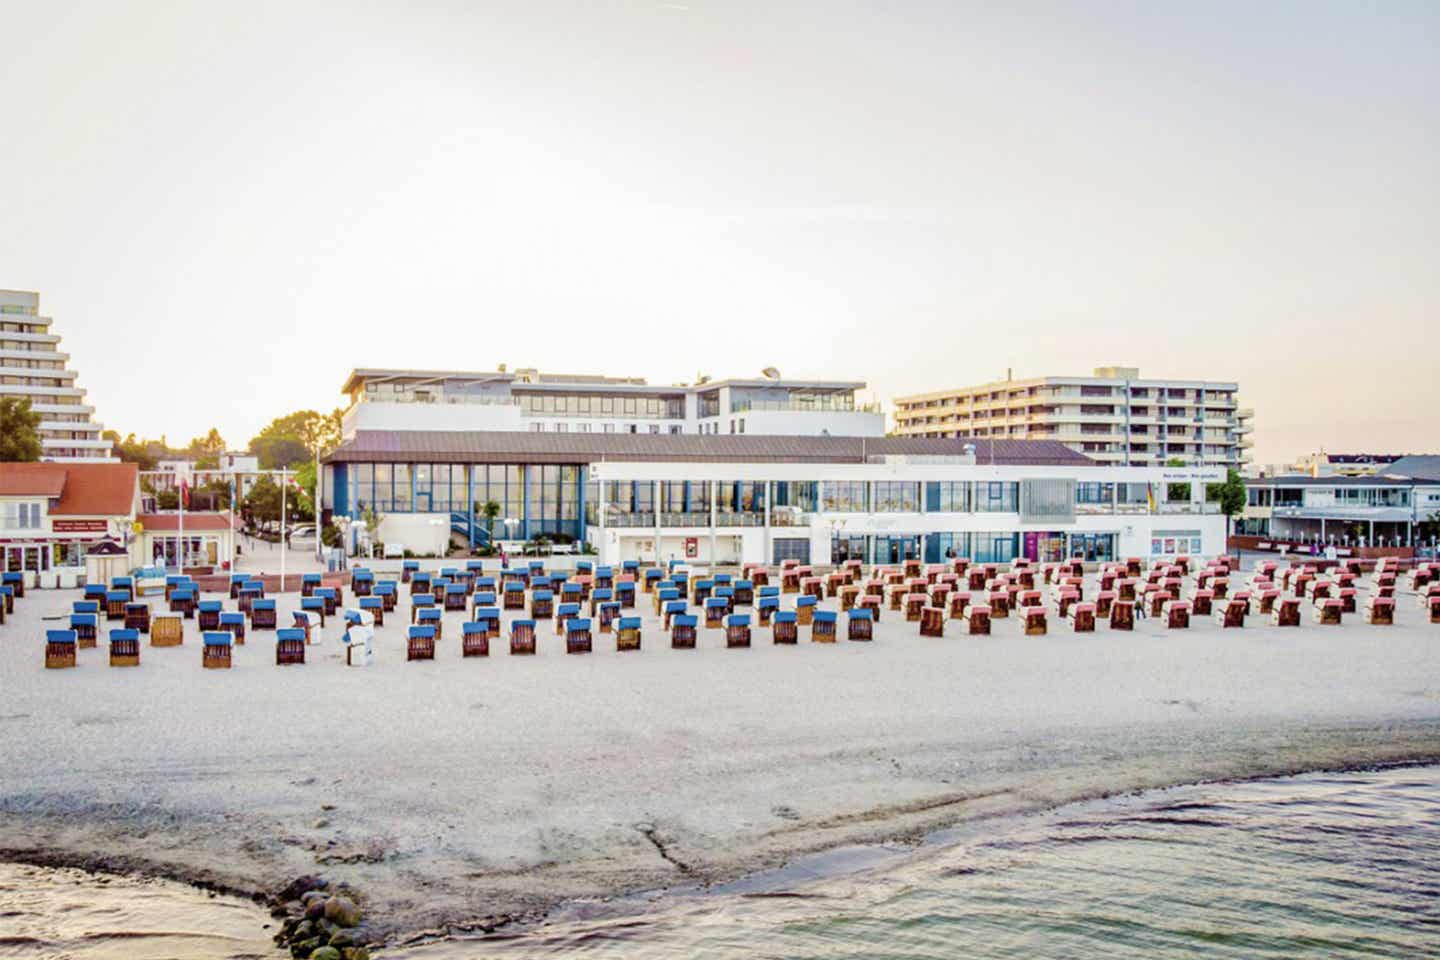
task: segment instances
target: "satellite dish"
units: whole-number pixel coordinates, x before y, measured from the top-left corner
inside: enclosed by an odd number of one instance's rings
[[[763,377],[769,379],[776,380],[780,379],[781,374],[776,367],[768,366],[761,371]]]

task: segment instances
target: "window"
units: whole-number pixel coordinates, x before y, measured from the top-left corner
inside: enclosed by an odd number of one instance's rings
[[[862,481],[827,481],[822,484],[822,510],[828,512],[867,512],[867,484]]]
[[[564,422],[557,422],[555,425],[555,432],[568,432],[568,424]]]
[[[543,432],[544,424],[540,422],[535,422],[530,424],[530,428],[531,432]]]
[[[3,505],[3,512],[0,512],[0,525],[10,529],[38,529],[41,524],[42,504],[38,502],[8,502]]]
[[[602,424],[602,433],[615,433],[615,424],[607,422]]]
[[[968,512],[972,510],[971,484],[967,482],[933,482],[926,485],[925,510],[932,512]]]
[[[1018,512],[1018,482],[995,482],[978,482],[976,489],[976,510],[980,512]]]
[[[592,429],[592,425],[587,422],[584,422],[576,424],[576,432],[589,433]]]
[[[661,426],[657,424],[650,424],[649,427],[649,433],[654,434],[659,434],[661,431]]]
[[[873,484],[872,500],[874,512],[918,512],[920,508],[919,503],[919,484],[914,482],[880,481]]]

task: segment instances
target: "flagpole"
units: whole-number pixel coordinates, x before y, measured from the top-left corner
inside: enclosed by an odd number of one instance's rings
[[[280,521],[281,552],[280,563],[280,584],[278,592],[282,594],[285,590],[286,545],[287,541],[286,532],[286,496],[288,484],[288,469],[282,468],[281,472],[282,478],[282,509]]]
[[[186,486],[186,482],[182,473],[177,490],[177,504],[179,509],[178,530],[178,574],[183,577],[185,561],[184,515]]]

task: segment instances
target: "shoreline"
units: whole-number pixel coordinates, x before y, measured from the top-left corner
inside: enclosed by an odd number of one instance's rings
[[[815,860],[887,846],[905,846],[907,852],[933,845],[942,848],[951,845],[942,835],[959,829],[1040,816],[1068,806],[1198,786],[1247,783],[1303,776],[1440,766],[1440,724],[1438,720],[1422,738],[1431,746],[1418,751],[1399,748],[1390,755],[1351,759],[1335,763],[1274,762],[1245,773],[1177,779],[1068,794],[1044,801],[1029,798],[1023,789],[998,790],[924,804],[920,810],[873,809],[842,814],[836,820],[877,825],[864,838],[837,837],[831,842],[801,845],[733,870],[703,865],[683,873],[675,882],[659,885],[625,886],[588,896],[560,896],[542,906],[511,914],[472,916],[460,914],[438,917],[424,928],[415,928],[394,917],[370,914],[365,922],[384,938],[377,945],[384,949],[398,949],[451,940],[473,939],[501,931],[525,933],[572,905],[604,903],[623,912],[623,904],[657,896],[704,897],[729,892],[711,889],[745,884],[749,895],[767,896],[784,884],[783,875],[800,861]],[[281,905],[275,894],[295,877],[228,879],[209,869],[178,868],[174,863],[112,851],[23,847],[0,845],[0,862],[176,882],[203,892],[247,900],[271,910]],[[874,868],[873,862],[859,866],[807,869],[806,882],[836,878]],[[0,813],[0,836],[23,826],[29,817]],[[1018,801],[1007,806],[984,803],[1003,797]],[[35,817],[29,826],[43,830],[46,817]],[[916,815],[925,819],[900,828],[898,824]],[[823,822],[812,829],[830,829]]]

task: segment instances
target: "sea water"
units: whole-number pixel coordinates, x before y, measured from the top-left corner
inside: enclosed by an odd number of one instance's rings
[[[715,888],[568,905],[539,925],[474,939],[452,939],[379,951],[390,960],[516,960],[520,958],[848,958],[926,960],[933,958],[1301,958],[1440,958],[1440,766],[1191,786],[1070,805],[1042,815],[985,820],[939,834],[915,846],[854,848],[799,860],[785,869]],[[174,885],[28,867],[0,866],[0,957],[206,958],[269,956],[265,914],[256,906]]]

